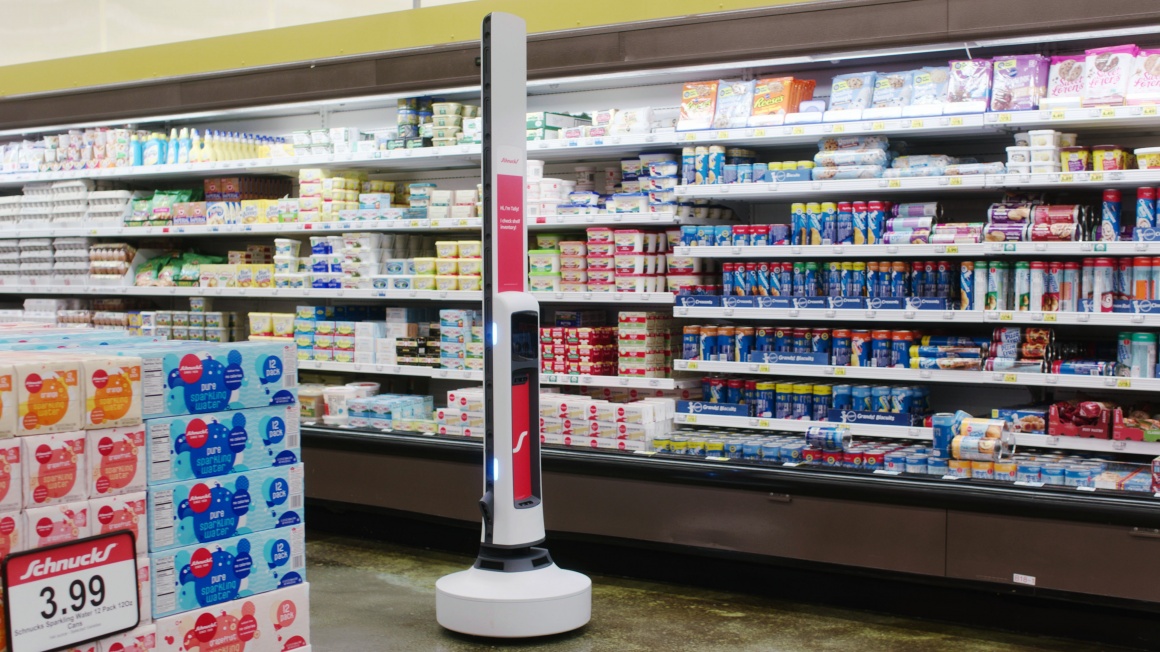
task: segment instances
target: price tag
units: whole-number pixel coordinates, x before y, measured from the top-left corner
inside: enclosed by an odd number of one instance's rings
[[[686,141],[692,141],[696,140],[696,137],[694,133],[686,133],[684,139]]]
[[[910,120],[910,128],[922,128],[924,125],[922,120],[916,119]]]
[[[1131,380],[1127,378],[1118,378],[1116,384],[1116,388],[1131,388]]]
[[[1055,109],[1051,111],[1050,118],[1052,120],[1060,120],[1065,119],[1066,115],[1066,111],[1063,109]]]
[[[1142,107],[1142,115],[1149,116],[1157,116],[1157,106],[1153,105],[1147,105]]]
[[[1100,110],[1100,118],[1111,118],[1115,117],[1116,113],[1114,108],[1106,107]]]
[[[1089,180],[1095,182],[1103,182],[1105,177],[1103,172],[1094,172],[1089,175]]]
[[[757,371],[760,373],[771,373],[771,366],[767,364],[759,365]]]
[[[845,125],[841,124],[835,124],[832,129],[833,133],[844,133],[846,129]]]
[[[724,139],[728,138],[728,132],[724,131],[720,131],[716,132],[716,138],[719,139]]]
[[[1043,313],[1043,322],[1058,322],[1058,316],[1054,313]]]
[[[764,129],[755,129],[754,132],[754,137],[756,137],[761,138],[766,136],[766,133]]]
[[[884,121],[876,121],[871,124],[871,131],[878,131],[885,130],[886,126]]]
[[[998,122],[1002,123],[1006,123],[1011,122],[1012,118],[1011,113],[1001,113],[998,117]]]
[[[948,184],[952,186],[959,186],[963,185],[963,181],[961,177],[957,176],[953,176],[949,178]]]
[[[730,458],[719,456],[707,456],[704,458],[708,461],[714,461],[721,462],[728,461]]]
[[[1008,312],[1004,312],[999,314],[999,321],[1013,321],[1013,313]]]
[[[888,182],[888,188],[901,188],[901,179],[890,179]]]
[[[836,367],[832,370],[835,376],[846,376],[848,371],[843,367]]]
[[[945,253],[950,254],[955,254],[959,253],[959,247],[956,245],[948,245],[945,249]]]
[[[137,626],[139,621],[137,574],[133,537],[127,530],[10,555],[4,562],[5,619],[8,630],[8,649],[12,652],[43,652],[72,647],[78,644],[129,630]]]
[[[1010,383],[1014,383],[1018,382],[1017,374],[1013,373],[1008,373],[1003,375],[1003,382]]]
[[[690,370],[697,370],[699,367],[699,363],[696,361],[689,361],[686,368]]]
[[[962,126],[964,123],[963,118],[959,117],[952,117],[950,120],[950,126]]]
[[[1059,182],[1064,183],[1069,183],[1074,182],[1074,174],[1066,173],[1068,174],[1061,174],[1059,177]]]
[[[791,129],[791,134],[794,135],[803,135],[804,133],[804,127],[796,126]]]

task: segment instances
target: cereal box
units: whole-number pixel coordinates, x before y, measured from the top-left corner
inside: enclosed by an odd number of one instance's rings
[[[192,546],[150,554],[153,618],[160,619],[177,613],[213,606],[305,582],[305,531],[302,525],[235,537],[200,546]]]
[[[24,524],[25,549],[30,549],[63,543],[90,536],[89,506],[86,501],[25,509]]]
[[[129,530],[134,534],[137,554],[148,553],[148,537],[143,530],[147,522],[146,513],[147,499],[144,491],[136,493],[96,498],[89,500],[89,511],[92,536],[122,530]]]
[[[22,440],[10,439],[8,440],[0,440],[0,513],[17,512],[23,507],[23,470],[21,462],[22,450]]]
[[[677,129],[683,131],[689,130],[708,129],[712,125],[716,110],[719,81],[690,82],[683,85],[682,98]]]
[[[157,644],[156,626],[152,624],[146,624],[124,633],[103,639],[98,642],[100,652],[154,652],[160,649]]]
[[[1160,50],[1141,50],[1135,59],[1126,99],[1126,104],[1154,104],[1160,102]]]
[[[154,419],[148,422],[149,450],[149,484],[154,485],[176,481],[219,476],[256,469],[296,464],[300,458],[300,429],[299,404]]]
[[[82,391],[79,385],[80,359],[61,356],[30,356],[13,364],[18,408],[17,435],[30,435],[80,430],[84,426]]]
[[[1080,107],[1085,81],[1085,56],[1081,55],[1051,56],[1046,96],[1041,100],[1041,107]]]
[[[303,469],[300,465],[255,470],[207,479],[198,479],[151,487],[148,501],[150,550],[155,551],[216,541],[243,534],[298,525],[302,522],[303,492]]]
[[[158,650],[162,652],[200,652],[236,650],[240,652],[309,652],[309,584],[302,584],[238,600],[209,609],[201,609],[157,620]]]
[[[165,342],[134,347],[133,354],[142,357],[143,386],[149,389],[143,397],[143,413],[146,418],[187,414],[196,414],[273,405],[288,405],[296,402],[297,371],[296,347],[293,343],[243,342],[218,344],[199,342]]]
[[[1119,105],[1124,103],[1136,57],[1139,51],[1134,44],[1117,46],[1087,50],[1085,58],[1085,78],[1082,103],[1084,107]]]
[[[81,358],[81,375],[85,397],[85,428],[105,428],[135,425],[141,423],[141,359],[133,356],[106,356],[86,355]]]
[[[30,436],[21,439],[22,449],[20,455],[22,464],[23,502],[26,508],[83,501],[88,499],[87,483],[84,478],[87,469],[85,455],[86,433],[82,431]]]
[[[88,493],[92,498],[143,491],[147,485],[145,472],[146,464],[145,425],[87,431]]]

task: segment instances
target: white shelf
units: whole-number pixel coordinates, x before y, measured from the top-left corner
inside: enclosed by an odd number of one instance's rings
[[[920,177],[894,179],[876,178],[868,179],[716,184],[678,186],[675,190],[678,197],[691,198],[784,201],[822,197],[834,197],[854,194],[868,196],[877,193],[898,193],[944,191],[972,191],[986,188],[986,175],[970,175],[966,176]]]
[[[619,304],[665,304],[672,305],[674,301],[674,294],[670,293],[606,292],[532,292],[531,294],[541,303]]]
[[[347,289],[234,288],[176,287],[151,287],[87,285],[71,286],[47,285],[0,286],[0,294],[26,294],[30,295],[45,294],[123,296],[172,296],[185,297],[200,296],[230,298],[283,298],[288,299],[305,298],[382,299],[415,300],[482,301],[482,292],[454,291]]]
[[[900,245],[869,245],[737,246],[674,246],[673,255],[720,259],[763,259],[838,257],[847,257],[860,259],[870,258],[918,256],[967,257],[983,256],[993,249],[986,243],[963,243],[948,245],[910,244]]]
[[[985,114],[966,114],[964,115],[859,120],[848,122],[817,123],[688,132],[676,133],[676,143],[681,144],[727,143],[733,146],[813,145],[821,138],[834,135],[967,136],[986,132],[993,133],[998,129],[985,126]]]
[[[1049,326],[1059,324],[1103,326],[1124,326],[1129,327],[1152,326],[1160,326],[1160,314],[1132,313],[1041,312],[1015,312],[983,311],[983,320],[988,323],[1000,323],[1042,325]]]
[[[674,360],[674,371],[716,372],[783,377],[806,377],[831,379],[835,381],[850,380],[870,380],[900,382],[928,382],[1009,386],[1013,385],[1100,390],[1105,391],[1160,391],[1160,379],[1089,376],[1057,374],[895,368],[850,367],[822,365]]]
[[[25,238],[86,236],[95,237],[198,236],[233,235],[278,235],[307,234],[354,231],[451,231],[481,228],[481,218],[461,218],[457,219],[436,219],[346,220],[311,223],[270,223],[166,226],[112,226],[90,227],[64,226],[23,226],[15,223],[11,237]]]
[[[445,369],[416,366],[360,363],[351,363],[312,361],[298,361],[299,370],[314,370],[344,372],[353,372],[380,375],[391,375],[472,381],[481,382],[483,378],[483,371]]]
[[[676,224],[688,225],[707,224],[732,224],[727,221],[692,218],[678,218],[673,212],[659,212],[657,213],[610,213],[591,215],[551,215],[526,218],[527,228],[531,230],[545,230],[561,227],[618,226],[664,226]]]
[[[1138,170],[1131,170],[1100,172],[1073,172],[1042,174],[1019,174],[987,175],[986,179],[987,187],[1000,188],[1054,189],[1089,190],[1097,191],[1109,188],[1135,188],[1142,185],[1156,185],[1160,180],[1160,170]]]
[[[861,309],[798,309],[698,307],[674,306],[675,317],[725,318],[734,319],[861,322],[866,321],[889,322],[939,323],[983,323],[983,312],[944,310],[883,310]]]
[[[667,390],[692,388],[700,386],[700,379],[646,378],[611,376],[603,376],[572,374],[553,374],[541,374],[540,379],[541,384],[548,385],[582,386],[593,387],[623,387]]]
[[[1026,111],[1000,112],[985,114],[984,124],[1020,131],[1028,129],[1049,129],[1065,130],[1088,127],[1106,129],[1127,129],[1154,128],[1159,124],[1157,106],[1152,105],[1093,108],[1045,109]]]
[[[1149,455],[1160,455],[1160,442],[1148,442],[1117,440],[1108,440],[1073,437],[1065,437],[1031,434],[1016,434],[1016,442],[1017,446],[1027,446],[1041,448],[1110,453]]]
[[[676,424],[730,427],[744,429],[796,432],[806,432],[810,427],[844,425],[830,422],[748,417],[735,417],[695,414],[678,413],[675,420]],[[862,424],[850,424],[850,431],[854,436],[928,440],[933,440],[932,428],[896,426],[878,426]]]

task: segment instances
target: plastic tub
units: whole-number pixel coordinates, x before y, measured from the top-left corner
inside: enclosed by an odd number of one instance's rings
[[[1137,160],[1138,168],[1147,170],[1160,169],[1160,147],[1151,147],[1147,148],[1141,148],[1134,150]]]
[[[1032,147],[1060,147],[1060,132],[1053,130],[1030,130],[1029,135],[1030,141],[1029,145]]]

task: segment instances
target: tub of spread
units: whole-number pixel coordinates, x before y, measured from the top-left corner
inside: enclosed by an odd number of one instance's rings
[[[459,271],[458,259],[454,258],[436,258],[435,265],[436,275],[446,276],[447,275],[458,275]]]
[[[481,276],[469,276],[459,275],[459,291],[480,291],[482,286],[482,280]]]
[[[595,283],[606,284],[610,284],[614,282],[616,275],[615,270],[610,269],[602,270],[590,269],[586,271],[587,277],[587,282],[591,284]]]
[[[553,292],[560,291],[561,276],[557,273],[531,273],[528,278],[529,286],[529,291],[536,292]]]
[[[436,274],[436,258],[413,258],[413,274],[417,276],[429,275],[432,276]]]
[[[614,241],[615,253],[619,254],[630,253],[642,253],[646,251],[646,236],[643,231],[636,229],[619,229],[614,232]]]
[[[560,285],[561,289],[561,292],[588,292],[588,285],[585,283],[566,282],[562,281]]]
[[[1085,171],[1091,169],[1091,152],[1087,147],[1068,146],[1060,148],[1060,157],[1061,169],[1068,172]]]
[[[587,265],[588,270],[615,270],[615,260],[614,256],[597,256],[589,255],[587,258]]]
[[[1091,159],[1092,169],[1096,171],[1110,171],[1123,170],[1127,169],[1127,151],[1122,147],[1118,145],[1098,145],[1092,147],[1092,152]]]
[[[1134,150],[1137,160],[1138,168],[1147,170],[1160,169],[1160,147],[1152,147],[1148,148],[1139,148]]]
[[[1030,141],[1029,143],[1031,147],[1060,147],[1060,132],[1052,130],[1032,130],[1028,132]]]
[[[1010,146],[1006,148],[1008,163],[1030,163],[1030,148],[1025,146]]]
[[[435,289],[439,291],[459,291],[459,275],[439,275],[435,277]]]
[[[615,252],[615,245],[611,242],[593,242],[589,241],[586,246],[587,252],[587,256],[593,256],[600,257],[613,255]]]
[[[1032,164],[1039,163],[1054,163],[1058,161],[1060,156],[1060,148],[1055,146],[1033,146],[1029,148],[1030,154],[1030,160]]]
[[[581,241],[561,241],[558,243],[560,252],[562,256],[577,256],[581,257],[587,255],[588,251],[586,243]]]
[[[552,233],[538,233],[535,235],[536,249],[543,250],[559,250],[559,244],[563,238],[563,235]]]
[[[466,259],[460,258],[458,261],[458,274],[461,276],[480,276],[482,271],[482,259]]]
[[[417,290],[433,290],[436,288],[435,277],[434,275],[417,275],[412,278],[412,289]]]
[[[587,258],[584,256],[566,256],[562,255],[560,258],[560,267],[561,271],[568,270],[583,270],[587,269]]]
[[[586,231],[589,250],[589,254],[592,254],[592,245],[595,244],[609,243],[610,244],[614,242],[612,229],[605,227],[588,227]]]
[[[560,255],[559,251],[551,249],[537,249],[528,252],[529,272],[533,274],[543,273],[546,274],[554,274],[560,272]]]
[[[587,283],[588,279],[588,273],[584,270],[562,270],[561,275],[561,283]]]
[[[626,275],[641,275],[649,273],[649,256],[642,254],[617,254],[614,259],[615,261],[615,269],[617,276]]]
[[[457,241],[437,241],[435,244],[437,258],[445,259],[450,258],[459,258],[459,246]]]
[[[459,258],[481,258],[482,251],[481,240],[474,240],[472,241],[458,241],[459,253]]]

